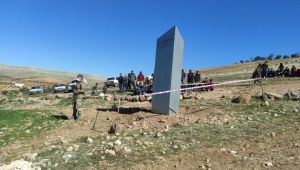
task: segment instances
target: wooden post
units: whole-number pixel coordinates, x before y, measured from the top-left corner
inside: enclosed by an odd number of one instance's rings
[[[99,112],[99,111],[98,109],[96,116],[92,129],[93,130],[95,130],[95,127],[97,119]]]

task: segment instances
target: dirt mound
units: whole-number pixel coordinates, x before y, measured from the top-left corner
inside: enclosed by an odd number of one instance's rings
[[[241,94],[241,95],[237,97],[232,100],[233,103],[242,103],[249,104],[251,101],[252,96],[249,94]]]

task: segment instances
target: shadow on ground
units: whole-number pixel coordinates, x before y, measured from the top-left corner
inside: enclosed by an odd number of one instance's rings
[[[58,120],[69,120],[69,118],[67,116],[63,115],[53,115],[51,116]]]
[[[133,107],[126,108],[120,107],[119,110],[119,114],[132,114],[140,112],[150,113],[154,114],[156,114],[151,111],[151,110],[143,108]],[[115,109],[111,108],[97,108],[99,109],[95,109],[99,112],[103,111],[104,112],[108,111],[111,112],[118,112],[118,110],[116,107]]]

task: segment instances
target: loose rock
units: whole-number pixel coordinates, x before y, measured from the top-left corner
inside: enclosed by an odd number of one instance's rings
[[[87,139],[87,143],[93,143],[93,139],[89,137]]]
[[[121,145],[122,144],[120,140],[116,140],[114,143],[114,145]]]
[[[273,166],[272,162],[266,161],[268,162],[264,162],[263,165],[264,166],[268,167],[272,167]]]
[[[105,154],[107,154],[111,156],[116,156],[116,154],[114,150],[107,150],[109,149],[105,150]]]
[[[68,152],[73,152],[74,148],[71,146],[70,146],[65,150]]]
[[[157,132],[156,136],[155,137],[159,138],[163,136],[161,132]]]
[[[146,101],[146,100],[145,96],[141,95],[140,97],[139,95],[139,101],[142,102]]]

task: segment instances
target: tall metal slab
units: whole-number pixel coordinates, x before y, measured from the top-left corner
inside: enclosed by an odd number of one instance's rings
[[[183,39],[177,27],[174,26],[160,37],[157,40],[156,53],[156,57],[154,75],[154,93],[157,92],[178,89],[180,89],[181,85],[181,77],[182,63],[184,43]],[[158,95],[154,95],[152,99],[152,110],[154,113],[170,115],[179,112],[180,92],[174,92]]]

